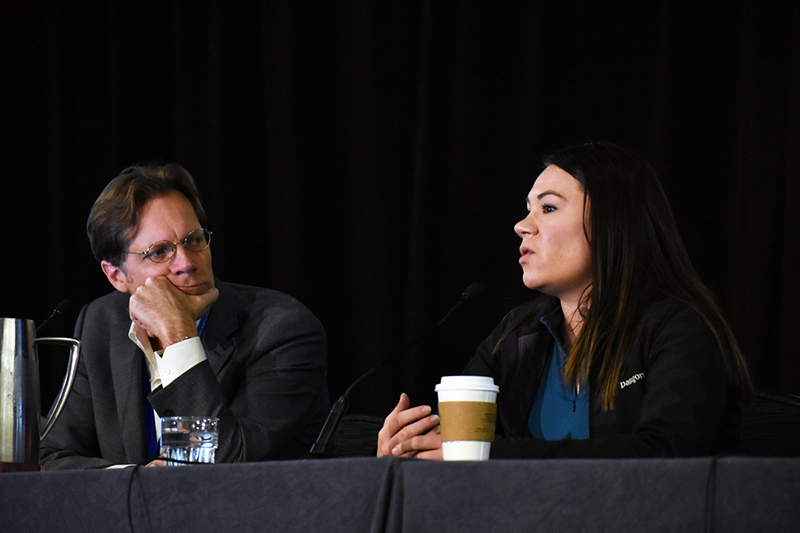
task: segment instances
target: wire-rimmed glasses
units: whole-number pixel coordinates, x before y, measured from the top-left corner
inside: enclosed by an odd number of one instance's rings
[[[210,244],[212,232],[204,228],[200,228],[190,232],[184,239],[176,242],[166,241],[158,241],[149,245],[146,251],[127,251],[126,254],[139,254],[143,255],[151,261],[155,263],[163,263],[172,259],[176,252],[178,244],[182,244],[186,250],[193,252],[201,252],[207,248]]]

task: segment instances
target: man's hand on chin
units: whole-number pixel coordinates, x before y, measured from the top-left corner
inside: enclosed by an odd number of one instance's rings
[[[189,337],[198,336],[195,321],[203,316],[219,296],[219,291],[214,286],[194,285],[180,288],[175,285],[165,276],[147,278],[145,283],[137,288],[130,298],[129,310],[132,321],[144,329],[151,338],[158,339],[163,348]]]

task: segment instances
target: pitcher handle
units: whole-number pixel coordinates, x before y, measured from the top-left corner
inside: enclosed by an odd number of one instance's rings
[[[64,378],[61,389],[47,416],[47,421],[44,428],[39,435],[42,440],[48,433],[54,424],[61,412],[65,404],[72,387],[77,371],[80,345],[80,341],[71,338],[53,337],[35,339],[35,342],[45,344],[58,344],[71,346],[68,366],[68,370]]]

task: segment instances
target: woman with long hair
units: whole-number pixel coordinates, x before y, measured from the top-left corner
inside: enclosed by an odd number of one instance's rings
[[[479,348],[463,373],[490,376],[499,384],[497,434],[491,448],[491,457],[663,457],[710,455],[733,451],[738,438],[740,404],[753,394],[745,361],[713,297],[697,275],[682,244],[667,198],[652,167],[640,155],[606,142],[567,147],[544,159],[545,167],[527,197],[528,215],[514,227],[521,240],[520,259],[525,286],[537,292],[532,302],[509,313]],[[378,456],[443,457],[437,417],[428,406],[412,407],[405,393],[379,433]]]

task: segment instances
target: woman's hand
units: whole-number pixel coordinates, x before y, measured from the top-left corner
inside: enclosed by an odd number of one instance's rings
[[[407,457],[415,457],[425,459],[442,459],[442,447],[439,424],[439,416],[431,414],[431,406],[424,405],[409,409],[410,402],[408,396],[403,392],[396,407],[386,418],[383,426],[378,435],[378,457],[388,456]]]

